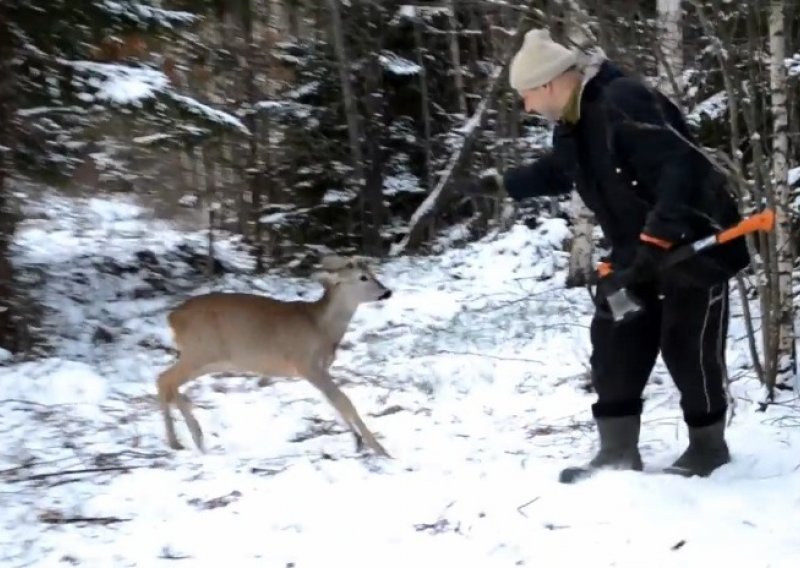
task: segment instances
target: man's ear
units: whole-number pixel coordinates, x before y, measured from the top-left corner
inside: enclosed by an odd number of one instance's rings
[[[310,277],[321,284],[326,288],[334,287],[339,281],[338,276],[334,273],[322,270],[314,272]]]

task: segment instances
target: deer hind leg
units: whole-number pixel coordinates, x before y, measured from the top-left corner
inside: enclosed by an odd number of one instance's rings
[[[192,411],[192,405],[190,400],[185,394],[179,393],[175,400],[175,404],[182,415],[190,431],[192,439],[196,446],[201,452],[205,452],[203,441],[203,435],[202,430],[197,420]]]
[[[184,378],[187,372],[186,367],[180,360],[160,374],[157,380],[157,385],[159,404],[164,422],[166,438],[170,447],[177,450],[185,448],[178,440],[176,435],[174,421],[171,411],[171,406],[179,396],[178,389],[179,385],[185,382]]]
[[[377,440],[374,435],[366,426],[349,397],[336,386],[330,374],[324,373],[318,378],[309,381],[321,391],[336,410],[355,436],[357,449],[361,449],[362,443],[379,455],[386,457],[391,457],[385,449]]]
[[[230,365],[226,363],[211,363],[199,367],[190,365],[183,360],[180,360],[162,373],[157,380],[160,406],[165,425],[166,438],[171,448],[176,449],[183,449],[183,445],[178,440],[175,432],[174,421],[170,409],[170,404],[175,404],[182,415],[190,431],[194,443],[200,451],[204,451],[202,429],[192,411],[192,406],[188,397],[178,391],[180,386],[205,374],[224,371],[230,369]]]

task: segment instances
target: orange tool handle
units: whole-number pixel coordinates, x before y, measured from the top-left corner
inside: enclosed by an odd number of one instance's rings
[[[759,231],[769,232],[774,228],[775,216],[774,211],[767,209],[763,210],[763,211],[744,219],[735,226],[721,232],[717,237],[717,242],[721,244],[725,243],[747,234]]]

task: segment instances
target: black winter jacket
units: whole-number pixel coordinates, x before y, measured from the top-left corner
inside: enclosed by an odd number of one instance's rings
[[[516,200],[567,193],[575,186],[584,202],[594,213],[599,224],[612,247],[610,259],[614,266],[623,268],[632,262],[643,233],[677,244],[698,239],[734,224],[740,219],[735,202],[726,189],[726,179],[693,145],[694,141],[678,108],[664,96],[625,74],[609,61],[603,61],[594,77],[587,82],[581,95],[579,120],[574,124],[559,122],[554,130],[551,150],[533,163],[507,172],[504,176],[504,186],[509,195]],[[704,253],[705,261],[685,263],[685,268],[697,272],[708,268],[712,283],[727,279],[748,264],[750,258],[742,238]]]

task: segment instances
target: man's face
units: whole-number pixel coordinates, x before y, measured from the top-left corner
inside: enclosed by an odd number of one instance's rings
[[[581,75],[573,73],[564,73],[542,86],[524,91],[521,94],[526,112],[537,114],[552,122],[556,122],[561,118],[573,92],[580,85]]]
[[[563,111],[563,103],[561,102],[556,89],[555,82],[550,82],[537,88],[525,90],[521,93],[523,100],[524,107],[526,112],[537,114],[550,121],[555,122],[560,118]]]

